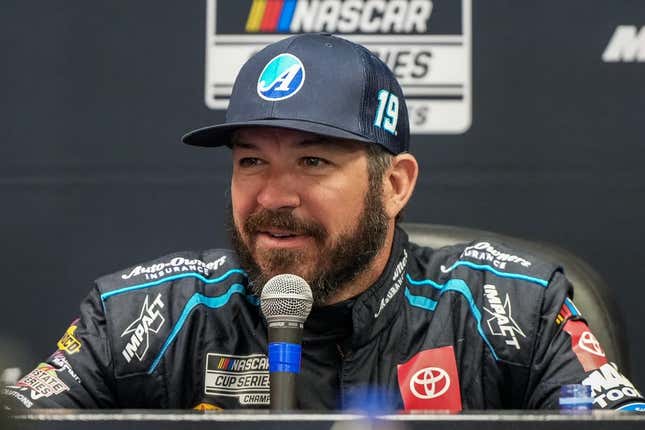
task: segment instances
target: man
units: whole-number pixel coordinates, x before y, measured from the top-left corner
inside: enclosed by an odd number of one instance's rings
[[[234,158],[231,186],[231,230],[234,249],[176,253],[100,278],[50,359],[5,392],[13,407],[174,408],[230,409],[268,407],[269,399],[266,325],[258,305],[263,284],[275,274],[292,273],[305,278],[313,290],[314,308],[305,325],[297,398],[299,409],[343,409],[367,402],[385,410],[523,408],[557,408],[562,384],[585,384],[593,387],[594,407],[636,409],[644,406],[640,394],[605,358],[602,349],[580,350],[576,346],[580,337],[594,338],[570,299],[572,288],[559,267],[500,244],[479,242],[435,250],[415,246],[395,224],[413,191],[418,173],[417,160],[408,153],[409,137],[407,110],[401,88],[387,66],[363,47],[327,34],[294,36],[268,46],[248,60],[236,79],[225,124],[200,129],[183,137],[186,144],[230,147]],[[493,324],[486,324],[484,310],[493,315]],[[504,263],[495,268],[487,260]]]

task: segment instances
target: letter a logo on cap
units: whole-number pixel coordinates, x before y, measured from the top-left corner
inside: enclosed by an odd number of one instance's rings
[[[293,55],[285,53],[277,56],[267,63],[260,75],[257,86],[258,95],[263,99],[270,101],[279,101],[290,97],[297,93],[303,85],[305,78],[305,70],[301,61]]]

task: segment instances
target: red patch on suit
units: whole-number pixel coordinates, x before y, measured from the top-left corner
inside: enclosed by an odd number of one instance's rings
[[[556,317],[556,322],[559,326],[561,323],[565,321],[572,316],[572,314],[570,310],[566,304],[563,304],[559,312]]]
[[[398,382],[404,405],[405,410],[447,410],[453,412],[462,411],[461,395],[454,351],[452,345],[438,348],[422,351],[418,353],[405,363],[397,366]]]
[[[572,348],[583,368],[587,372],[597,369],[608,362],[604,352],[596,338],[591,332],[588,326],[585,322],[578,320],[568,320],[564,325],[563,330],[568,333],[571,337]]]

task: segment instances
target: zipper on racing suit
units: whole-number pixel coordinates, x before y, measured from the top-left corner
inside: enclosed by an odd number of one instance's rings
[[[336,343],[336,346],[340,360],[339,377],[340,404],[339,406],[342,411],[345,407],[345,387],[344,383],[345,379],[345,372],[346,368],[345,363],[345,359],[349,359],[351,356],[351,351],[344,351],[343,347],[340,343]]]

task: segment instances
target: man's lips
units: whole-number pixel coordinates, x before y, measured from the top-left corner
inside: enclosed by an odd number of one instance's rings
[[[279,229],[266,229],[259,232],[261,234],[266,234],[271,236],[275,238],[285,238],[290,237],[302,235],[300,234],[292,231]]]
[[[256,232],[256,243],[258,246],[272,248],[288,248],[304,246],[312,237],[307,234],[299,233],[287,230],[275,229],[269,229]]]

